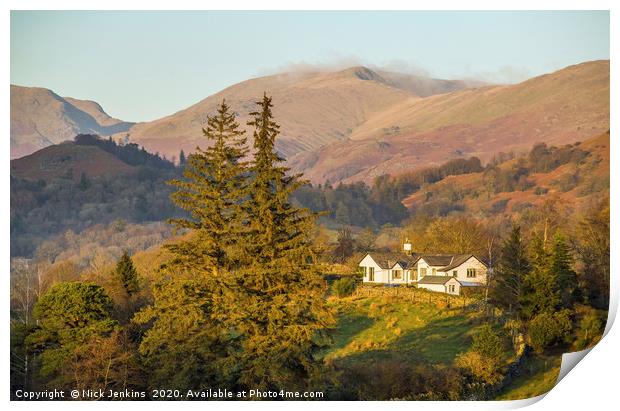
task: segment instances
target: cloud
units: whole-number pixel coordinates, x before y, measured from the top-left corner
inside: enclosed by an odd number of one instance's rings
[[[374,70],[381,70],[430,78],[457,79],[492,84],[508,84],[521,82],[532,77],[532,73],[527,68],[505,65],[493,70],[486,71],[472,70],[470,66],[465,66],[461,69],[448,76],[442,76],[430,69],[418,63],[401,59],[394,59],[378,63],[369,61],[354,55],[344,55],[333,53],[325,59],[313,62],[302,60],[288,62],[277,66],[257,69],[257,76],[264,76],[283,73],[291,75],[298,73],[335,71],[357,66],[364,66]]]
[[[424,77],[432,77],[433,75],[431,71],[415,63],[409,61],[397,59],[394,59],[387,62],[376,68],[388,71],[419,76]]]
[[[293,61],[273,67],[267,68],[262,68],[257,71],[257,75],[264,76],[282,73],[321,72],[325,72],[341,70],[357,66],[364,66],[374,70],[382,70],[400,73],[417,75],[427,77],[431,77],[431,72],[419,65],[408,61],[396,59],[391,60],[378,64],[364,59],[354,55],[347,55],[334,54],[321,61],[314,62],[302,61]]]
[[[522,82],[534,76],[527,68],[511,66],[500,66],[497,70],[471,73],[472,72],[466,73],[461,77],[466,80],[473,80],[497,84],[512,84]]]
[[[325,60],[316,62],[300,61],[292,61],[274,67],[264,68],[260,68],[256,73],[263,76],[284,73],[311,72],[324,72],[340,70],[355,66],[366,65],[366,63],[359,57],[351,55],[352,56],[333,56]]]

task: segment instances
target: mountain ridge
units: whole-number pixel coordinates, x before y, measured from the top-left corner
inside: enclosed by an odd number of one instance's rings
[[[80,133],[93,133],[106,136],[128,130],[134,123],[127,122],[110,117],[97,102],[62,97],[51,90],[41,87],[26,87],[11,84],[11,136],[11,158],[16,158],[33,153],[39,149],[71,139]]]
[[[459,80],[443,80],[359,66],[334,71],[314,70],[283,73],[251,79],[232,85],[186,108],[154,121],[138,123],[114,123],[96,102],[59,97],[74,111],[90,118],[89,131],[104,136],[111,134],[115,140],[134,143],[173,159],[182,149],[187,154],[207,143],[200,132],[208,116],[224,98],[238,116],[238,123],[248,131],[248,144],[252,144],[251,133],[246,124],[256,99],[266,92],[273,97],[275,118],[281,126],[276,146],[294,172],[303,172],[313,183],[369,181],[382,174],[397,174],[425,165],[433,165],[464,156],[478,156],[483,160],[498,151],[521,151],[538,141],[560,144],[570,143],[609,129],[609,59],[577,64],[515,84],[495,85]],[[39,146],[73,138],[76,120],[58,138],[50,139],[32,121],[31,140],[41,136]],[[13,120],[13,89],[12,85],[11,141],[13,157],[14,131],[24,124]],[[104,132],[91,130],[104,127]],[[115,133],[111,127],[121,127]]]

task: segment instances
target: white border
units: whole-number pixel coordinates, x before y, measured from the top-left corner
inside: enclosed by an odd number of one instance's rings
[[[612,150],[611,175],[620,175],[616,152],[618,134],[613,128],[617,111],[618,81],[613,71],[615,60],[618,56],[618,43],[613,39],[618,37],[618,7],[612,1],[598,0],[585,1],[569,0],[560,1],[544,0],[503,1],[480,0],[464,2],[455,0],[414,1],[384,0],[374,3],[361,0],[350,2],[331,0],[298,1],[294,2],[278,0],[255,2],[247,0],[233,0],[214,2],[187,0],[138,2],[126,0],[90,1],[63,0],[54,2],[38,0],[3,1],[5,9],[0,21],[4,62],[1,68],[3,76],[8,80],[2,89],[3,97],[0,101],[4,115],[1,120],[4,137],[1,142],[4,159],[10,159],[10,123],[9,118],[10,96],[8,84],[10,80],[10,68],[7,60],[10,55],[10,10],[40,9],[117,10],[151,9],[164,10],[195,10],[202,9],[225,10],[243,9],[278,10],[344,10],[348,9],[367,10],[547,10],[611,10],[611,56],[612,63],[611,98]],[[531,409],[607,409],[616,404],[617,376],[620,371],[617,348],[620,344],[620,337],[616,327],[607,330],[608,334],[575,369],[571,372],[541,401],[536,403]],[[529,405],[541,398],[531,400],[500,402],[394,402],[378,404],[369,402],[356,402],[352,407],[376,411],[377,407],[388,407],[396,409],[424,409],[453,410],[457,407],[466,410],[506,409]],[[9,223],[10,205],[7,197],[2,204],[2,242],[0,249],[6,269],[4,290],[5,308],[0,315],[7,331],[2,341],[2,350],[8,360],[8,341],[9,307],[8,300],[9,278]],[[332,403],[255,403],[185,403],[180,407],[193,409],[222,408],[282,409],[292,407],[299,409],[324,408],[341,408],[350,404]],[[618,241],[618,220],[612,218],[612,257],[611,261],[612,285],[610,316],[610,326],[615,316],[618,303],[617,247]],[[39,404],[47,409],[82,409],[87,405],[76,402],[51,402],[41,403],[11,402],[10,406],[16,409],[28,409],[39,408]],[[139,409],[168,409],[172,403],[150,402],[114,403],[89,403],[88,408],[99,409],[118,406]],[[9,369],[7,361],[4,371],[2,396],[5,401],[9,400]],[[611,186],[612,216],[616,215],[618,192],[616,179],[612,179]],[[9,191],[9,166],[5,164],[1,183],[4,194]]]

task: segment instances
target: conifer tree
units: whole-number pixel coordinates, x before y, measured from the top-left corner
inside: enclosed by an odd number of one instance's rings
[[[577,288],[577,280],[575,271],[572,269],[573,263],[573,258],[567,244],[564,236],[558,231],[553,238],[553,246],[550,258],[550,270],[555,274],[560,298],[562,306],[566,308],[570,308],[574,302],[574,298]]]
[[[126,250],[124,252],[120,259],[117,263],[115,271],[117,277],[121,282],[125,290],[129,296],[131,296],[136,293],[139,289],[138,279],[137,272],[133,264],[132,260]]]
[[[184,167],[186,163],[186,156],[183,149],[182,151],[181,149],[179,156],[179,167]]]
[[[551,253],[548,251],[545,243],[541,237],[535,236],[532,241],[531,246],[531,269],[524,279],[523,293],[521,300],[521,311],[524,318],[529,319],[543,312],[550,313],[554,312],[559,307],[560,301],[560,294],[558,278],[556,273],[551,266]]]
[[[307,210],[294,207],[289,200],[290,194],[304,183],[299,175],[287,175],[288,169],[280,164],[285,160],[276,153],[274,145],[279,127],[273,118],[271,98],[264,95],[256,112],[251,113],[252,119],[248,124],[254,127],[254,160],[251,167],[252,177],[247,205],[247,219],[248,237],[244,244],[247,258],[236,279],[236,290],[230,302],[232,308],[229,315],[240,336],[239,347],[234,360],[240,370],[237,381],[240,388],[275,389],[306,387],[321,374],[321,362],[315,358],[314,354],[326,337],[323,331],[333,323],[333,315],[324,302],[326,285],[313,263],[314,256],[311,238],[315,216]]]
[[[523,242],[521,235],[520,227],[514,225],[509,237],[504,242],[502,246],[501,255],[495,270],[495,274],[491,285],[490,294],[491,299],[494,304],[506,310],[511,315],[519,315],[523,296],[524,279],[530,269],[530,264],[527,257],[527,251]]]
[[[235,259],[228,252],[230,247],[238,242],[243,220],[242,200],[247,176],[246,165],[242,160],[247,153],[245,132],[240,130],[234,114],[224,100],[218,108],[216,115],[208,117],[203,133],[211,144],[205,151],[198,148],[196,152],[189,156],[183,171],[184,179],[169,182],[178,189],[172,195],[172,199],[176,204],[190,213],[191,219],[180,218],[170,221],[178,227],[195,230],[194,236],[187,240],[167,247],[178,257],[171,263],[178,268],[202,271],[206,269],[216,276],[220,270],[229,268]]]
[[[180,389],[197,388],[208,386],[216,387],[226,376],[229,368],[235,364],[217,365],[229,358],[227,350],[235,350],[234,340],[229,341],[229,323],[222,322],[234,308],[234,301],[227,306],[221,303],[226,292],[228,276],[239,264],[242,253],[237,249],[244,231],[244,203],[246,194],[247,164],[242,160],[247,152],[245,137],[228,105],[222,101],[214,116],[209,116],[203,133],[211,145],[205,150],[198,149],[187,158],[183,173],[184,179],[170,181],[178,189],[170,196],[177,205],[189,212],[190,217],[171,220],[176,226],[191,231],[186,238],[166,246],[173,254],[173,258],[162,266],[162,277],[153,290],[153,304],[137,313],[134,319],[138,324],[151,324],[139,347],[146,364],[152,368],[154,386],[164,385]],[[229,382],[223,385],[230,389]]]

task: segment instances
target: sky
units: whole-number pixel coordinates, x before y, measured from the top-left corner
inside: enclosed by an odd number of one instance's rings
[[[466,11],[326,12],[158,11],[11,11],[11,84],[49,88],[60,95],[92,100],[100,103],[108,114],[126,121],[149,121],[171,114],[231,85],[255,77],[313,66],[330,69],[359,65],[378,67],[447,79],[478,79],[496,83],[514,83],[585,61],[609,58],[609,11]]]

